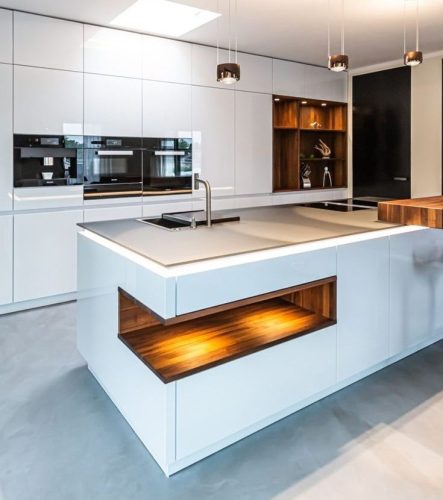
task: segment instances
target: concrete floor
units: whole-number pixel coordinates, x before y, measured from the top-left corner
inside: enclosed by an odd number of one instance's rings
[[[418,500],[443,499],[443,341],[301,411],[167,479],[87,369],[75,346],[75,303],[62,305],[0,317],[0,498],[7,500],[102,500],[214,499],[219,500],[263,499]]]

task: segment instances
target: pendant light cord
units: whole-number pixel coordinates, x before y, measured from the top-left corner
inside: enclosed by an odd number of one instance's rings
[[[420,50],[419,49],[419,0],[416,0],[416,51]]]
[[[341,54],[343,54],[345,53],[344,42],[345,44],[344,35],[344,30],[345,8],[345,0],[342,0],[342,15],[341,37]]]
[[[234,11],[235,19],[235,63],[238,64],[238,0],[235,0],[235,13]]]
[[[228,62],[231,63],[231,0],[228,0],[228,14],[229,32],[228,51]]]
[[[219,15],[217,18],[217,48],[216,52],[217,66],[219,65],[219,42],[220,22],[220,18],[221,16]],[[220,6],[219,0],[216,0],[216,5],[217,13],[220,14]]]
[[[328,40],[327,41],[327,45],[328,45],[327,49],[328,53],[328,58],[330,57],[331,53],[330,33],[330,9],[330,0],[328,0],[328,8],[327,6],[328,14],[327,35]]]

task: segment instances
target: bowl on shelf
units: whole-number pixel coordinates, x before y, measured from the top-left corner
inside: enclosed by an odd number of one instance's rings
[[[45,180],[52,180],[54,174],[52,173],[54,172],[41,172],[42,178]]]

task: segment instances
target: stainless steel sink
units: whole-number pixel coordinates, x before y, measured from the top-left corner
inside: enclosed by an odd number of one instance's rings
[[[137,219],[140,222],[171,231],[177,231],[191,229],[195,223],[195,227],[206,225],[206,218],[205,213],[202,209],[198,211],[194,211],[162,214],[161,217],[152,217]],[[212,215],[212,224],[231,222],[235,222],[240,220],[239,216],[232,215],[227,213],[214,211]]]

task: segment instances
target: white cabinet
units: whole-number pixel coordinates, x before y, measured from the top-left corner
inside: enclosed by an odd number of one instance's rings
[[[83,220],[83,210],[62,211],[14,215],[14,301],[18,302],[73,292],[76,290],[76,244],[77,224]]]
[[[84,80],[85,96],[84,105],[85,121],[84,125],[85,135],[98,135],[140,137],[142,130],[142,81],[138,80],[120,77],[85,74]]]
[[[0,295],[0,305],[8,304],[12,302],[12,285],[13,263],[13,215],[0,216]]]
[[[111,207],[89,208],[85,209],[84,214],[84,222],[104,221],[109,220],[116,220],[123,219],[138,218],[142,216],[142,208],[141,204],[139,205],[125,206]]]
[[[180,83],[191,83],[191,44],[187,43],[145,35],[147,36],[143,36],[142,47],[142,70],[143,78],[146,79]]]
[[[14,66],[14,133],[70,135],[82,134],[83,114],[83,75],[80,73],[27,67]]]
[[[338,380],[343,380],[381,362],[389,357],[389,238],[385,237],[351,244],[337,246],[337,336],[338,358]]]
[[[12,11],[0,9],[0,62],[5,63],[12,63],[13,48],[13,32]]]
[[[19,12],[14,12],[14,63],[19,64],[83,72],[83,26],[79,23]]]
[[[440,301],[443,296],[443,231],[427,229],[390,237],[390,354],[395,355],[427,339],[442,334],[443,330],[443,308]]]
[[[228,85],[217,82],[217,49],[210,47],[196,45],[192,45],[192,84],[206,86],[222,88],[228,90],[234,90],[236,85]],[[228,62],[228,51],[224,50],[219,50],[219,62],[224,63]],[[231,58],[235,55],[231,52]]]
[[[347,102],[347,73],[336,73],[324,68],[306,65],[305,70],[305,84],[303,94],[299,95],[302,97],[343,102]]]
[[[147,204],[143,205],[143,217],[147,217],[156,216],[160,215],[164,213],[173,213],[180,212],[189,211],[193,210],[193,204],[192,200],[188,198],[184,199],[180,196],[176,196],[176,198],[180,198],[172,201]],[[147,199],[145,196],[145,202]]]
[[[192,87],[192,116],[193,138],[193,172],[200,172],[202,178],[210,182],[214,193],[218,195],[230,195],[234,193],[235,185],[234,150],[235,93],[227,90],[199,87]]]
[[[48,186],[32,187],[14,188],[14,211],[18,211],[42,209],[55,209],[60,208],[83,207],[83,185],[74,185],[72,186]]]
[[[235,143],[235,194],[255,194],[272,192],[272,99],[271,95],[237,91],[235,95],[235,130],[236,134]]]
[[[242,90],[272,94],[273,89],[272,72],[272,59],[270,58],[242,53],[238,53],[238,63],[240,64],[241,76],[239,81],[236,85],[236,90]]]
[[[273,59],[273,93],[278,95],[299,96],[303,97],[303,94],[305,90],[305,71],[306,65],[282,60],[277,59]]]
[[[296,404],[334,385],[336,381],[336,327],[331,327],[261,351],[178,381],[176,392],[176,458],[181,459],[238,433],[257,423],[293,412]]]
[[[140,78],[142,74],[142,35],[113,29],[98,27],[96,26],[84,25],[84,71],[87,73],[93,73]]]
[[[187,85],[149,81],[143,81],[143,137],[181,137],[188,138],[192,136],[191,117],[191,86]]]
[[[0,64],[0,87],[2,90],[0,94],[0,191],[0,212],[5,211],[12,210],[13,171],[13,144],[12,121],[12,66],[3,64]]]

